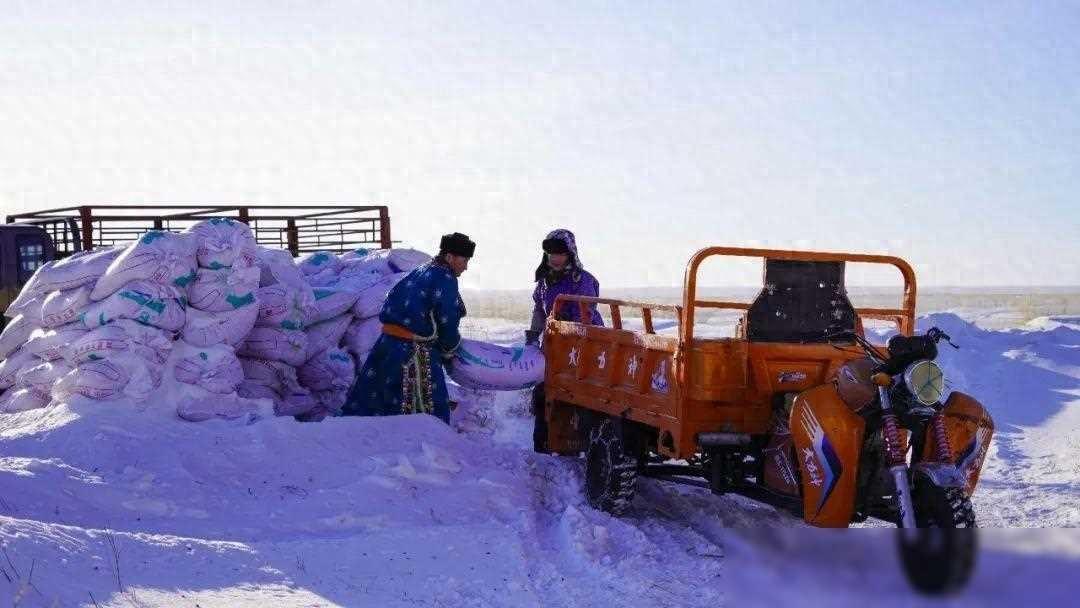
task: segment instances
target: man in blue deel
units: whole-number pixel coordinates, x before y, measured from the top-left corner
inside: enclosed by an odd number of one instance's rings
[[[354,382],[342,411],[342,415],[376,416],[421,413],[431,414],[449,423],[449,399],[442,365],[451,359],[460,342],[459,321],[467,313],[459,294],[457,278],[466,270],[476,244],[461,232],[442,236],[438,255],[432,261],[417,268],[404,277],[389,291],[380,314],[383,331]]]

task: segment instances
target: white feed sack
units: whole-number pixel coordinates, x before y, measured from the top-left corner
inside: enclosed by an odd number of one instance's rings
[[[52,398],[51,394],[47,391],[43,391],[35,387],[26,387],[9,390],[0,395],[0,413],[13,413],[43,408],[51,402]]]
[[[299,416],[307,413],[319,405],[314,396],[305,389],[288,393],[282,395],[280,400],[275,405],[275,413],[279,416]]]
[[[367,319],[359,319],[352,322],[345,333],[343,340],[346,347],[357,359],[358,365],[362,365],[362,357],[366,358],[366,354],[370,352],[376,342],[382,334],[382,323],[375,317]]]
[[[255,327],[237,349],[238,354],[248,357],[281,361],[293,366],[303,365],[307,344],[307,338],[303,331],[287,330],[269,327]]]
[[[72,366],[61,360],[49,362],[39,362],[35,365],[26,367],[17,374],[15,386],[23,388],[34,388],[45,393],[50,393],[52,386],[63,377],[72,371]]]
[[[317,391],[313,392],[316,402],[329,413],[335,413],[339,412],[347,400],[348,396],[348,388],[337,389]]]
[[[260,268],[260,287],[282,284],[297,288],[303,286],[308,285],[303,274],[296,265],[292,257],[288,251],[259,247],[257,251],[258,264]]]
[[[129,339],[135,344],[151,348],[158,352],[154,359],[163,361],[167,357],[175,342],[176,333],[127,319],[116,320],[112,325],[123,329]]]
[[[93,286],[111,265],[125,250],[122,245],[76,253],[64,259],[49,262],[40,267],[29,280],[10,307],[18,309],[30,300],[53,292],[72,289],[86,285]]]
[[[90,294],[92,289],[88,284],[74,289],[52,292],[45,297],[41,305],[41,323],[43,327],[54,327],[74,322],[82,311],[91,303]]]
[[[195,278],[187,289],[188,306],[210,312],[222,312],[234,310],[253,304],[256,300],[255,291],[258,287],[261,272],[257,266],[235,266],[229,268],[213,269],[199,268]]]
[[[308,255],[300,260],[296,265],[304,276],[310,276],[330,271],[335,273],[340,270],[341,262],[335,254],[327,251],[319,251]]]
[[[164,332],[155,335],[151,332],[129,333],[122,321],[87,332],[77,339],[63,350],[65,361],[77,365],[84,363],[105,360],[114,360],[135,361],[138,367],[150,366],[159,376],[161,367],[168,358],[172,342]],[[137,324],[133,324],[132,331],[138,332]]]
[[[355,374],[354,358],[345,350],[340,348],[330,348],[321,352],[311,359],[298,369],[297,374],[300,384],[306,388],[313,391],[331,390],[335,389],[342,390],[348,389],[352,384]]]
[[[377,250],[362,247],[360,247],[346,252],[340,255],[339,258],[342,262],[353,260],[361,260],[369,257],[372,252]]]
[[[353,319],[352,315],[343,315],[306,327],[307,343],[305,357],[305,361],[310,359],[324,349],[338,347],[341,343],[346,331]]]
[[[319,287],[313,288],[314,302],[313,312],[306,322],[317,323],[343,314],[351,309],[362,293],[343,287],[336,286],[334,287]]]
[[[246,224],[230,218],[214,218],[200,222],[185,230],[184,234],[190,235],[196,243],[196,260],[199,267],[213,269],[245,265],[250,266],[256,265],[257,246],[250,227]]]
[[[282,283],[269,286],[261,287],[256,291],[256,299],[259,306],[256,324],[265,327],[271,327],[287,330],[299,330],[304,328],[308,320],[315,315],[315,301],[312,289],[309,285],[304,284],[300,287],[296,287]]]
[[[62,378],[53,388],[53,397],[61,399],[74,395],[81,395],[91,399],[100,400],[108,400],[122,397],[132,375],[126,368],[122,359],[96,361],[87,361]]]
[[[260,309],[256,300],[235,310],[219,312],[206,312],[190,307],[186,310],[184,327],[181,333],[184,340],[193,346],[206,347],[218,344],[238,345],[248,336],[255,324]]]
[[[324,287],[336,284],[340,279],[338,271],[332,268],[328,268],[313,275],[308,275],[305,277],[307,282],[313,287]]]
[[[184,327],[185,313],[179,292],[175,287],[151,281],[140,280],[128,283],[102,300],[89,305],[79,316],[84,326],[90,329],[106,325],[119,319],[128,319],[171,331],[177,331]]]
[[[279,394],[287,392],[295,392],[301,389],[297,376],[296,368],[280,361],[253,358],[241,357],[240,361],[244,377],[243,382],[263,386]]]
[[[408,273],[397,273],[384,276],[372,286],[362,291],[352,310],[355,315],[360,318],[367,318],[379,316],[387,295],[392,287],[398,283]]]
[[[535,346],[523,346],[519,345],[508,347],[471,340],[463,339],[454,356],[453,362],[449,369],[449,376],[458,384],[466,388],[505,391],[529,388],[543,381],[545,365],[543,353]]]
[[[238,387],[237,392],[238,396],[249,399],[268,399],[275,404],[280,400],[280,396],[274,389],[256,382],[244,379]]]
[[[341,256],[341,262],[367,264],[374,268],[380,266],[384,267],[383,274],[408,272],[432,260],[431,256],[415,249],[401,248],[368,250],[361,248],[346,253]]]
[[[432,261],[432,257],[424,252],[413,249],[405,248],[395,248],[389,250],[388,259],[388,263],[391,269],[396,273],[409,272],[422,265]]]
[[[319,405],[309,390],[299,384],[294,367],[279,361],[253,359],[244,357],[240,359],[246,377],[239,387],[238,392],[241,396],[249,398],[273,398],[276,416],[292,416],[304,414]]]
[[[182,289],[186,288],[195,277],[195,244],[189,235],[154,230],[147,232],[139,240],[125,248],[122,254],[113,261],[97,281],[91,294],[91,300],[101,301],[133,281],[147,281],[163,285]]]
[[[244,371],[232,348],[220,345],[204,348],[197,348],[182,344],[177,354],[173,371],[174,378],[179,382],[197,386],[211,393],[222,395],[233,394],[244,379]]]
[[[9,356],[0,361],[0,391],[3,391],[15,385],[18,374],[25,369],[35,366],[42,361],[26,348],[22,348],[17,350]]]
[[[89,331],[78,322],[50,329],[36,329],[31,335],[21,350],[28,351],[43,360],[50,361],[62,358],[66,349],[72,344],[84,336]]]
[[[26,343],[32,333],[39,328],[38,324],[26,315],[19,315],[9,321],[0,334],[0,359],[6,358],[11,353]]]
[[[36,318],[40,316],[41,309],[42,305],[48,294],[24,295],[28,292],[22,291],[3,313],[4,317],[11,319],[28,313],[30,318]]]
[[[341,266],[340,270],[336,276],[336,281],[363,281],[369,284],[376,282],[383,277],[394,273],[385,260],[376,260],[370,261],[361,259],[345,260]]]

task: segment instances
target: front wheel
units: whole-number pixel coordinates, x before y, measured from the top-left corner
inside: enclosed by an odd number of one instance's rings
[[[903,532],[898,535],[900,556],[906,576],[913,587],[924,593],[937,595],[954,592],[965,586],[973,573],[977,548],[975,515],[970,500],[960,488],[941,488],[919,478],[913,489],[913,500],[918,529]]]
[[[608,512],[614,515],[620,515],[627,509],[633,497],[636,482],[637,468],[637,459],[627,455],[626,451],[611,419],[606,419],[591,430],[586,455],[585,478],[587,500],[594,508]]]

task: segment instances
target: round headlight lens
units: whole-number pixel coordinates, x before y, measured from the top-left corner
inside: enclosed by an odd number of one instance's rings
[[[931,405],[940,401],[944,394],[945,387],[943,370],[934,362],[929,360],[920,360],[910,365],[903,375],[904,381],[908,389],[917,401],[925,405]]]

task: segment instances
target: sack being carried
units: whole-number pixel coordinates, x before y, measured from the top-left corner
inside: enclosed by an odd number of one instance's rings
[[[448,370],[450,378],[460,385],[467,388],[504,391],[530,388],[543,381],[545,366],[544,356],[538,347],[529,345],[501,346],[467,339],[463,339],[454,356],[453,361]]]

